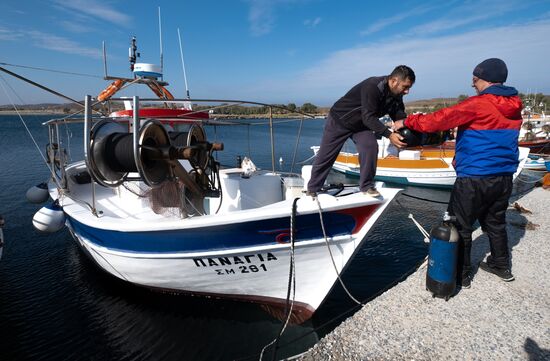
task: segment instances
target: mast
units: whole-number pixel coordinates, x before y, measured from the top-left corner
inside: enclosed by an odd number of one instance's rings
[[[159,30],[159,35],[160,41],[159,39],[160,49],[160,73],[163,74],[163,51],[162,34],[161,15],[160,5],[158,8],[158,12]]]
[[[179,28],[177,29],[179,42],[180,51],[180,55],[182,64],[184,79],[186,91],[186,95],[189,100],[190,98],[190,94],[187,80],[184,59],[183,55],[181,38],[180,34],[180,30]]]

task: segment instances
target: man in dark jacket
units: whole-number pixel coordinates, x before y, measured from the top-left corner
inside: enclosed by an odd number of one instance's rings
[[[458,273],[463,288],[469,288],[472,276],[470,256],[471,250],[471,237],[474,221],[479,220],[483,231],[487,233],[490,243],[491,254],[487,257],[487,261],[480,264],[480,268],[496,275],[505,281],[514,281],[511,269],[505,215],[512,188],[512,175],[516,172],[519,161],[518,138],[522,120],[521,113],[522,103],[515,88],[504,86],[508,72],[506,65],[501,59],[491,58],[480,63],[474,68],[472,84],[478,94],[454,106],[446,108],[430,114],[413,114],[403,121],[394,122],[394,130],[400,129],[403,125],[420,132],[431,132],[450,129],[458,127],[454,164],[457,176],[452,192],[448,208],[450,214],[455,216],[457,227],[461,240]]]
[[[376,171],[378,148],[376,137],[388,137],[393,144],[400,148],[406,146],[399,134],[393,133],[378,119],[387,114],[394,120],[406,118],[402,96],[408,94],[415,80],[415,75],[412,69],[404,65],[396,67],[389,76],[372,77],[362,81],[350,90],[332,106],[327,117],[321,144],[312,168],[311,177],[307,187],[309,195],[314,195],[320,191],[342,147],[347,139],[351,137],[356,145],[359,154],[360,168],[359,187],[365,194],[376,197],[380,195],[374,185],[374,178]]]

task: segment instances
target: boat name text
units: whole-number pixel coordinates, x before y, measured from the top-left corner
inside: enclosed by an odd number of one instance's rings
[[[253,263],[257,260],[261,262],[278,260],[272,253],[263,254],[256,254],[239,256],[227,257],[205,258],[194,258],[193,261],[197,267],[215,267],[227,265],[231,265],[248,264]]]
[[[267,266],[263,263],[278,260],[273,254],[269,252],[266,254],[255,254],[239,256],[209,258],[194,258],[193,260],[196,266],[200,268],[205,268],[225,266],[239,266],[234,268],[221,268],[214,269],[217,275],[233,274],[240,273],[254,273],[262,271],[267,271]]]

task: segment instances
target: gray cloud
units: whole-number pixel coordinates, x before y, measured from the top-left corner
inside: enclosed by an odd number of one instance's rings
[[[21,39],[22,35],[21,33],[13,30],[9,30],[5,28],[1,27],[0,28],[0,40],[7,41],[13,41]]]
[[[314,28],[321,23],[322,19],[321,17],[317,17],[313,19],[306,19],[304,22],[305,27]]]
[[[131,22],[131,17],[124,13],[116,10],[108,5],[103,3],[100,3],[94,0],[73,0],[69,1],[61,0],[55,0],[54,3],[61,8],[73,11],[77,13],[84,14],[106,21],[123,26],[129,26]]]
[[[250,29],[253,36],[261,36],[271,32],[275,22],[275,17],[273,11],[274,4],[275,2],[271,0],[249,0],[250,6],[249,14],[248,18],[250,23]]]
[[[41,48],[64,53],[85,56],[95,58],[101,58],[102,55],[100,49],[91,48],[82,46],[76,42],[66,38],[38,31],[28,31],[24,34],[32,39],[34,45]]]
[[[64,20],[65,21],[60,21],[59,24],[61,26],[65,29],[71,32],[76,33],[85,33],[92,32],[96,29],[94,28],[77,22]]]
[[[448,6],[448,3],[443,2],[443,5],[429,6],[420,6],[406,11],[389,17],[384,18],[372,24],[364,30],[360,32],[360,36],[366,36],[378,32],[387,27],[391,25],[399,23],[405,19],[423,14],[438,8],[442,6]]]

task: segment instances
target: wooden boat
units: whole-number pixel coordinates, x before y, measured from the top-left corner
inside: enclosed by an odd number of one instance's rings
[[[394,152],[388,152],[389,142],[383,138],[379,143],[379,155],[377,166],[376,180],[398,184],[437,188],[452,188],[456,178],[456,173],[452,164],[455,153],[454,148],[454,142],[446,142],[440,146],[430,146],[410,148],[405,151],[415,156],[398,157]],[[357,153],[341,151],[338,156],[333,166],[333,170],[352,176],[359,176],[360,172],[359,158]],[[524,147],[520,147],[520,164],[514,177],[520,173],[528,159],[529,149]],[[316,153],[320,147],[315,146],[311,148]]]

